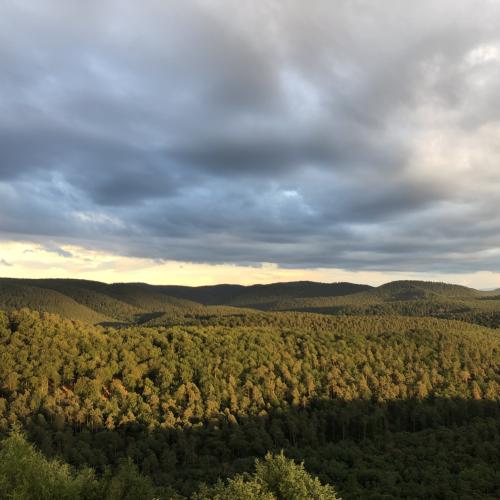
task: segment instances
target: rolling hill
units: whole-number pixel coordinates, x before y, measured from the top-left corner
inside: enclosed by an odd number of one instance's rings
[[[203,309],[203,305],[180,298],[170,297],[150,286],[139,284],[107,284],[93,281],[57,279],[45,280],[30,280],[0,279],[0,309],[10,310],[16,308],[26,307],[36,310],[41,310],[60,314],[62,317],[94,323],[119,321],[128,323],[139,322],[145,317],[149,318],[152,313],[191,311],[198,309]]]
[[[140,322],[145,319],[150,319],[152,314],[198,314],[231,313],[235,307],[266,309],[271,309],[282,300],[306,297],[311,298],[322,295],[333,297],[369,290],[370,286],[345,283],[330,284],[307,282],[279,283],[268,285],[255,285],[246,287],[238,285],[222,285],[197,287],[177,286],[156,286],[140,283],[123,283],[107,284],[94,281],[67,279],[12,279],[2,278],[0,282],[0,309],[8,310],[23,307],[57,313],[63,317],[91,322],[115,321],[128,322]],[[220,306],[229,307],[223,310]],[[216,310],[212,306],[219,306]]]
[[[56,313],[63,317],[92,323],[141,324],[170,324],[179,317],[247,314],[250,310],[311,312],[326,314],[359,315],[392,315],[429,316],[460,320],[495,327],[500,326],[500,294],[496,291],[480,291],[462,286],[443,283],[416,281],[394,281],[378,287],[348,283],[319,283],[307,281],[246,286],[225,284],[212,286],[189,287],[185,286],[157,286],[140,283],[123,283],[107,284],[94,281],[61,279],[27,280],[2,278],[0,282],[0,309],[11,310],[23,307]]]
[[[23,283],[14,283],[4,284],[3,281],[0,285],[0,309],[9,310],[25,308],[52,313],[58,314],[65,318],[79,320],[91,323],[97,323],[110,320],[110,317],[87,306],[74,300],[71,296],[54,290],[33,286]]]
[[[265,285],[260,284],[248,286],[224,284],[211,286],[190,287],[184,286],[162,286],[158,288],[168,295],[192,300],[207,305],[229,305],[246,307],[269,308],[273,303],[285,299],[324,296],[338,296],[352,294],[371,289],[370,285],[361,285],[349,283],[319,283],[307,281],[276,283]]]

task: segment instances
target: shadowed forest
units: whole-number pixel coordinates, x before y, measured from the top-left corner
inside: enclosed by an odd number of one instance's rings
[[[248,287],[155,287],[139,284],[110,285],[72,280],[2,280],[0,327],[0,430],[4,439],[0,454],[0,485],[14,497],[27,477],[11,473],[15,464],[37,463],[39,484],[66,484],[59,498],[293,498],[394,499],[398,498],[491,499],[500,497],[500,330],[494,329],[498,294],[438,283],[396,282],[376,288],[347,284],[295,283]]]

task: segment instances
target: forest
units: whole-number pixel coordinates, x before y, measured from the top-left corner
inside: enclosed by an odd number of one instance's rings
[[[141,285],[115,285],[61,280],[33,283],[2,282],[0,289],[5,311],[0,316],[0,434],[0,489],[7,498],[199,498],[438,499],[492,499],[500,497],[500,330],[481,325],[485,310],[475,304],[495,304],[496,292],[484,293],[450,285],[401,282],[375,289],[344,284],[280,284],[267,287],[223,287],[175,290]],[[353,309],[324,313],[274,310],[261,304],[292,302],[323,303],[326,296],[330,302],[342,300]],[[53,297],[43,289],[68,298],[65,311],[46,312]],[[469,317],[446,319],[453,304],[467,304]],[[70,300],[92,312],[84,321]],[[45,497],[23,489],[38,484]],[[16,287],[9,306],[5,298]],[[365,310],[377,303],[381,309]],[[432,310],[425,309],[437,297]]]
[[[95,281],[68,279],[14,279],[0,278],[0,309],[7,310],[25,308],[59,314],[62,318],[82,320],[87,323],[120,326],[135,325],[154,326],[176,322],[183,323],[185,319],[226,315],[232,316],[269,311],[321,313],[330,315],[421,316],[458,320],[495,328],[500,327],[500,290],[482,291],[462,286],[435,282],[411,281],[394,281],[378,287],[343,282],[337,283],[294,282],[250,286],[232,285],[222,285],[191,287],[185,286],[156,286],[143,283],[121,283],[107,284]]]

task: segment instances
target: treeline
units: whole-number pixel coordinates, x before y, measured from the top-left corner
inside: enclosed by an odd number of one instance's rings
[[[71,466],[90,466],[100,475],[117,468],[128,457],[158,486],[190,496],[203,484],[252,470],[254,459],[283,449],[286,455],[301,462],[324,483],[335,484],[343,498],[456,498],[460,491],[472,498],[497,498],[500,494],[500,332],[465,323],[428,318],[331,316],[291,313],[208,316],[185,325],[165,327],[102,328],[67,320],[48,314],[23,310],[0,316],[0,381],[0,428],[5,434],[13,426],[21,426],[47,457],[62,456]]]

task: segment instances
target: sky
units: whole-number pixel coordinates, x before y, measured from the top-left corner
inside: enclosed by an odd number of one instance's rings
[[[377,284],[405,278],[455,282],[479,288],[500,288],[500,2],[483,0],[422,0],[418,2],[346,0],[141,0],[1,0],[0,5],[0,277],[75,277],[101,280],[189,284],[274,282],[306,279]]]

